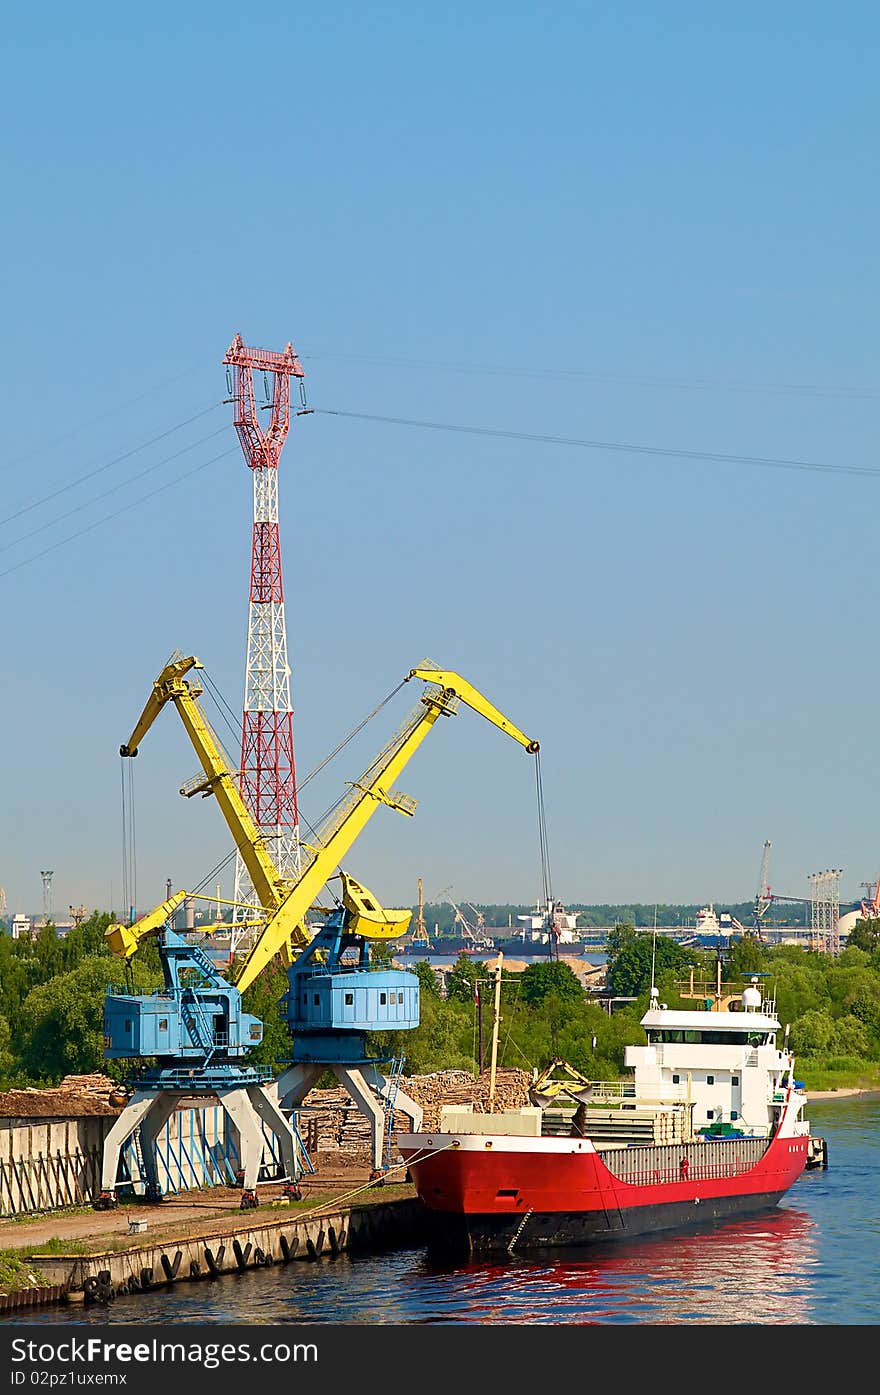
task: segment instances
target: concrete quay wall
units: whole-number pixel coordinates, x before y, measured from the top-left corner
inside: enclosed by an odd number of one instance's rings
[[[326,1207],[318,1214],[241,1220],[194,1235],[92,1255],[35,1255],[29,1258],[53,1287],[53,1291],[66,1301],[106,1302],[118,1294],[134,1294],[184,1283],[218,1278],[247,1269],[334,1257],[343,1252],[363,1253],[412,1247],[426,1242],[428,1215],[416,1197],[366,1206]]]

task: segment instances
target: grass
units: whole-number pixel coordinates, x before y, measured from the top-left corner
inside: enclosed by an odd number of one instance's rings
[[[24,1225],[45,1220],[48,1216],[61,1218],[90,1213],[93,1208],[89,1205],[80,1205],[61,1208],[53,1208],[25,1214],[17,1214],[13,1216],[3,1218],[3,1224]]]
[[[47,1255],[45,1256],[84,1254],[89,1252],[88,1246],[81,1240],[72,1238],[66,1239],[56,1236],[38,1245],[31,1247],[28,1252],[31,1255]]]
[[[841,1089],[880,1090],[880,1063],[841,1061],[840,1066],[832,1059],[816,1060],[802,1056],[796,1063],[795,1074],[797,1078],[803,1080],[807,1091],[821,1091]]]
[[[49,1287],[49,1280],[14,1250],[0,1250],[0,1293],[5,1294],[32,1287]]]

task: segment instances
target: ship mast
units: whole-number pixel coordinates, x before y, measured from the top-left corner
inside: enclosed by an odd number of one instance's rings
[[[499,950],[496,967],[494,971],[495,989],[491,1051],[490,1084],[488,1102],[488,1112],[493,1112],[494,1106],[499,1028],[501,1019],[500,1012],[500,1002],[503,952]]]

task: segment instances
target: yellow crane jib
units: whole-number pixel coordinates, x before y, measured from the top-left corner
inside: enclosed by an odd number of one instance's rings
[[[347,800],[316,837],[316,849],[310,861],[304,866],[278,910],[271,916],[247,957],[243,960],[234,981],[243,993],[291,936],[291,925],[300,923],[381,802],[390,803],[402,812],[412,813],[412,801],[397,793],[389,794],[390,787],[440,716],[454,715],[458,699],[513,738],[533,755],[539,751],[539,742],[531,740],[476,689],[458,674],[423,665],[408,672],[405,682],[417,677],[430,686],[400,729],[351,788]]]
[[[436,684],[441,688],[443,699],[457,698],[519,742],[530,754],[537,754],[540,748],[539,742],[530,739],[476,689],[457,673],[430,668],[413,668],[407,676],[406,682],[416,677],[430,684]],[[432,700],[429,694],[425,700]]]
[[[256,826],[240,792],[237,772],[231,769],[218,739],[197,700],[203,690],[198,684],[186,681],[188,672],[204,667],[196,657],[174,653],[155,681],[150,696],[127,743],[120,747],[120,756],[135,757],[141,742],[165,705],[170,702],[176,707],[202,767],[203,775],[181,787],[180,793],[189,798],[197,793],[214,796],[246,867],[260,905],[271,916],[282,904],[291,888],[292,881],[280,874],[270,854],[260,829]],[[300,949],[309,943],[310,937],[301,922],[287,924],[291,946]]]
[[[130,926],[119,923],[111,924],[105,931],[105,940],[109,951],[118,957],[128,959],[135,953],[141,940],[147,935],[159,932],[186,898],[187,892],[178,892],[155,908]]]

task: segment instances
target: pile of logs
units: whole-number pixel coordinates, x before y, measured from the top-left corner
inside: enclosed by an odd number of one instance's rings
[[[66,1075],[57,1087],[26,1087],[0,1093],[0,1117],[36,1118],[61,1117],[115,1114],[122,1102],[117,1084],[104,1074],[86,1075]]]
[[[339,1155],[359,1161],[369,1156],[371,1145],[371,1126],[344,1088],[340,1087],[310,1091],[300,1112],[300,1131],[309,1141],[310,1152]],[[441,1105],[471,1104],[476,1112],[487,1112],[491,1080],[487,1071],[478,1079],[466,1071],[449,1070],[401,1078],[401,1089],[424,1110],[423,1129],[438,1128]],[[529,1104],[528,1089],[531,1077],[527,1071],[505,1067],[496,1072],[494,1109],[517,1108]],[[393,1134],[410,1131],[410,1121],[398,1110],[394,1112]]]

